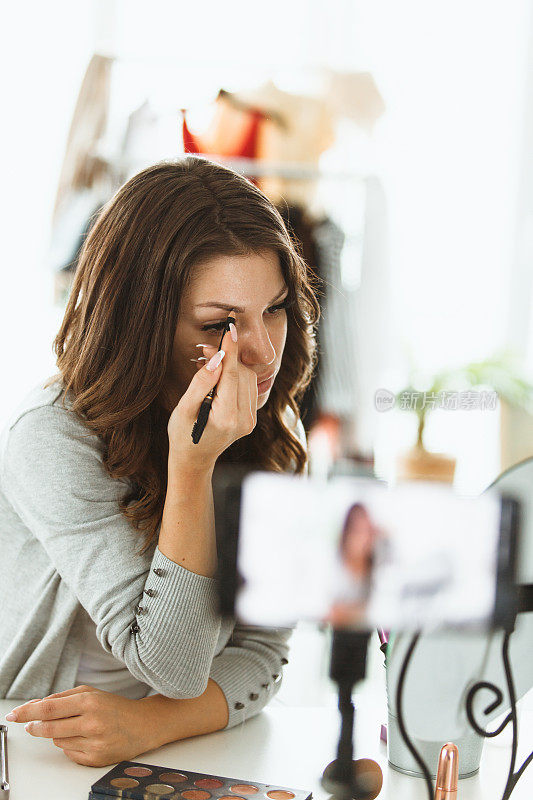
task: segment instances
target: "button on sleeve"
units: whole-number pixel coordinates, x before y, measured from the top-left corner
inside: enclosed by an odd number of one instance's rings
[[[282,659],[286,659],[288,651],[288,640],[293,629],[270,629],[236,624],[231,641],[213,660],[210,676],[221,688],[227,700],[229,711],[228,728],[238,724],[256,714],[267,704],[280,688],[282,672]],[[273,682],[272,675],[277,675],[277,680]],[[249,702],[243,703],[243,698],[248,698]]]

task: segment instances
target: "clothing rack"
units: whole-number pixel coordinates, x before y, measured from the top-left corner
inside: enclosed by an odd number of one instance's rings
[[[284,162],[268,161],[246,158],[227,157],[214,154],[199,154],[199,156],[214,161],[230,168],[244,176],[261,178],[270,177],[279,177],[291,180],[316,180],[322,178],[336,180],[362,180],[367,176],[362,172],[337,170],[326,170],[307,165],[303,162]]]

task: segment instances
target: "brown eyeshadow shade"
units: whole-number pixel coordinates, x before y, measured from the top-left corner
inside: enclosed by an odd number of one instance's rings
[[[283,790],[272,790],[267,792],[267,796],[273,800],[292,800],[295,796],[295,794],[289,791]]]
[[[147,786],[145,790],[147,792],[153,794],[157,796],[162,796],[170,794],[174,792],[174,790],[172,786],[164,784],[156,783]]]
[[[220,800],[244,800],[244,798],[238,796],[232,795],[224,795],[217,799]]]
[[[140,782],[132,778],[115,778],[110,781],[110,784],[115,787],[121,789],[126,789],[138,787]]]
[[[159,775],[159,780],[169,784],[174,784],[172,785],[178,784],[184,782],[188,780],[186,776],[185,776],[180,773],[174,773],[166,772]]]
[[[186,790],[181,793],[182,797],[188,800],[207,800],[211,797],[210,793],[204,790],[196,789],[192,789],[190,790]]]
[[[230,786],[230,791],[240,794],[247,795],[251,795],[255,794],[259,791],[258,788],[252,785],[244,784],[237,784],[231,787]]]
[[[152,774],[152,770],[146,767],[141,767],[133,766],[124,769],[125,774],[132,776],[140,777],[144,777],[148,776]]]
[[[223,781],[215,778],[202,778],[204,779],[199,779],[194,782],[195,785],[204,789],[215,789],[219,788],[223,785]]]

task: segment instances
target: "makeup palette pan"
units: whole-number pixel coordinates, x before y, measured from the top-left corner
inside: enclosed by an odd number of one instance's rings
[[[253,800],[309,800],[312,796],[310,792],[272,785],[267,785],[256,782],[173,769],[135,762],[123,761],[106,774],[92,786],[89,795],[89,800],[108,800],[112,797],[124,797],[133,800],[153,800],[158,797],[164,800]]]

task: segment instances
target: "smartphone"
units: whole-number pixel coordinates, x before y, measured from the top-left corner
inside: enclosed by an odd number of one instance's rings
[[[335,627],[362,630],[378,627],[413,630],[430,630],[442,627],[491,627],[512,611],[516,544],[519,533],[519,504],[515,498],[490,490],[477,498],[458,496],[449,485],[415,481],[390,487],[374,479],[337,476],[328,480],[276,473],[227,471],[218,474],[214,485],[216,529],[219,552],[219,588],[222,613],[231,614],[246,624],[277,627],[294,625],[299,619],[331,624]]]

